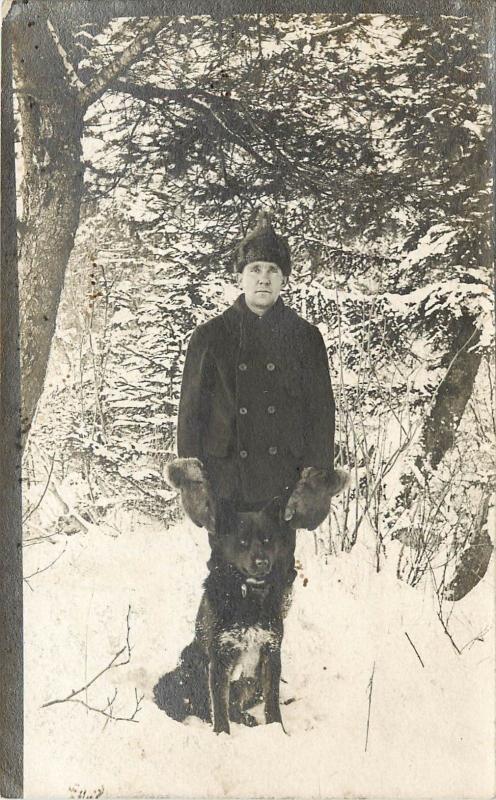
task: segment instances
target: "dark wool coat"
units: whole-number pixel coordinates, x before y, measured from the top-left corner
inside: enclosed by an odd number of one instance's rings
[[[239,509],[254,507],[291,490],[298,479],[300,471],[308,465],[327,470],[333,467],[335,410],[325,346],[319,330],[285,306],[280,298],[261,318],[250,311],[242,294],[233,305],[222,314],[196,328],[189,343],[183,376],[179,410],[177,444],[179,457],[196,457],[205,465],[215,496],[234,501]]]

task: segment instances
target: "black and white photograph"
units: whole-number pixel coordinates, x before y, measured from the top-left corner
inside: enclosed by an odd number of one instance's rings
[[[483,3],[362,4],[232,4],[39,0],[13,0],[3,11],[2,76],[2,413],[8,481],[2,483],[4,538],[2,558],[10,599],[6,609],[3,778],[3,796],[37,798],[408,798],[481,799],[495,796],[494,557],[496,458],[493,249],[494,9]],[[8,633],[22,612],[22,631]]]

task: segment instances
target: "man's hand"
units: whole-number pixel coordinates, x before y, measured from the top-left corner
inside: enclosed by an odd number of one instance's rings
[[[165,472],[165,478],[173,487],[180,490],[182,504],[186,514],[198,527],[205,527],[209,532],[214,532],[216,523],[215,506],[206,474],[201,462],[195,458],[178,458],[166,465]]]
[[[331,498],[343,490],[348,482],[348,475],[342,470],[323,470],[312,467],[305,467],[302,472],[300,479],[297,483],[289,499],[284,512],[284,518],[294,528],[304,528],[313,530],[321,524],[329,513],[330,509]]]

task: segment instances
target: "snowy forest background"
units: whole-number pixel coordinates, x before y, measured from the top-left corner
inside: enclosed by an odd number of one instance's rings
[[[277,229],[289,238],[294,269],[283,299],[323,331],[338,405],[336,463],[351,472],[351,487],[334,503],[330,519],[306,541],[330,582],[340,561],[355,552],[370,580],[386,570],[394,586],[404,584],[414,606],[431,596],[434,623],[456,657],[463,658],[481,633],[478,616],[456,623],[457,609],[485,576],[493,548],[490,536],[495,480],[495,445],[492,270],[489,58],[485,25],[467,17],[443,16],[431,18],[331,15],[145,18],[82,22],[43,2],[23,18],[14,42],[19,200],[19,251],[23,385],[25,564],[27,594],[36,598],[69,566],[71,548],[107,541],[132,560],[143,527],[168,531],[184,523],[176,494],[163,480],[163,465],[174,456],[175,424],[183,360],[193,327],[224,309],[237,296],[231,265],[233,249],[262,206],[273,211]],[[79,679],[65,675],[66,690]],[[96,709],[85,693],[86,712]]]

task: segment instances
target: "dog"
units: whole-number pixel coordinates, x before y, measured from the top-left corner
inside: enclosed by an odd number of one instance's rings
[[[283,621],[288,608],[291,591],[294,542],[294,532],[283,518],[280,501],[275,500],[260,511],[237,512],[226,503],[217,509],[216,531],[211,537],[212,552],[203,594],[197,614],[194,641],[183,650],[178,668],[162,677],[155,688],[155,699],[158,706],[175,719],[181,721],[191,714],[212,722],[215,733],[230,733],[230,721],[252,726],[258,724],[248,710],[263,699],[266,723],[282,723],[279,699]]]
[[[175,719],[183,721],[190,713],[212,722],[215,734],[230,733],[230,721],[252,725],[257,723],[248,710],[262,698],[266,724],[277,723],[283,727],[279,697],[284,619],[290,604],[292,583],[295,575],[294,560],[296,529],[302,527],[313,529],[329,514],[330,501],[347,483],[347,475],[339,470],[331,474],[311,467],[303,470],[300,479],[288,498],[276,498],[259,511],[238,511],[226,502],[216,502],[212,495],[206,473],[198,459],[189,458],[172,461],[166,472],[168,482],[180,491],[184,509],[195,524],[208,530],[212,553],[196,620],[194,641],[183,650],[178,668],[160,679],[155,688],[155,699],[158,706]]]
[[[282,722],[279,700],[279,689],[281,670],[281,646],[283,635],[283,620],[290,590],[289,581],[294,543],[287,522],[281,519],[281,507],[276,501],[258,512],[237,512],[225,507],[219,515],[210,565],[196,622],[196,638],[208,658],[208,678],[212,720],[215,733],[229,733],[230,688],[232,683],[244,679],[253,679],[261,684],[266,724]],[[239,708],[235,710],[239,718],[248,700],[253,700],[249,691],[254,685],[245,681],[243,688],[238,687]]]

